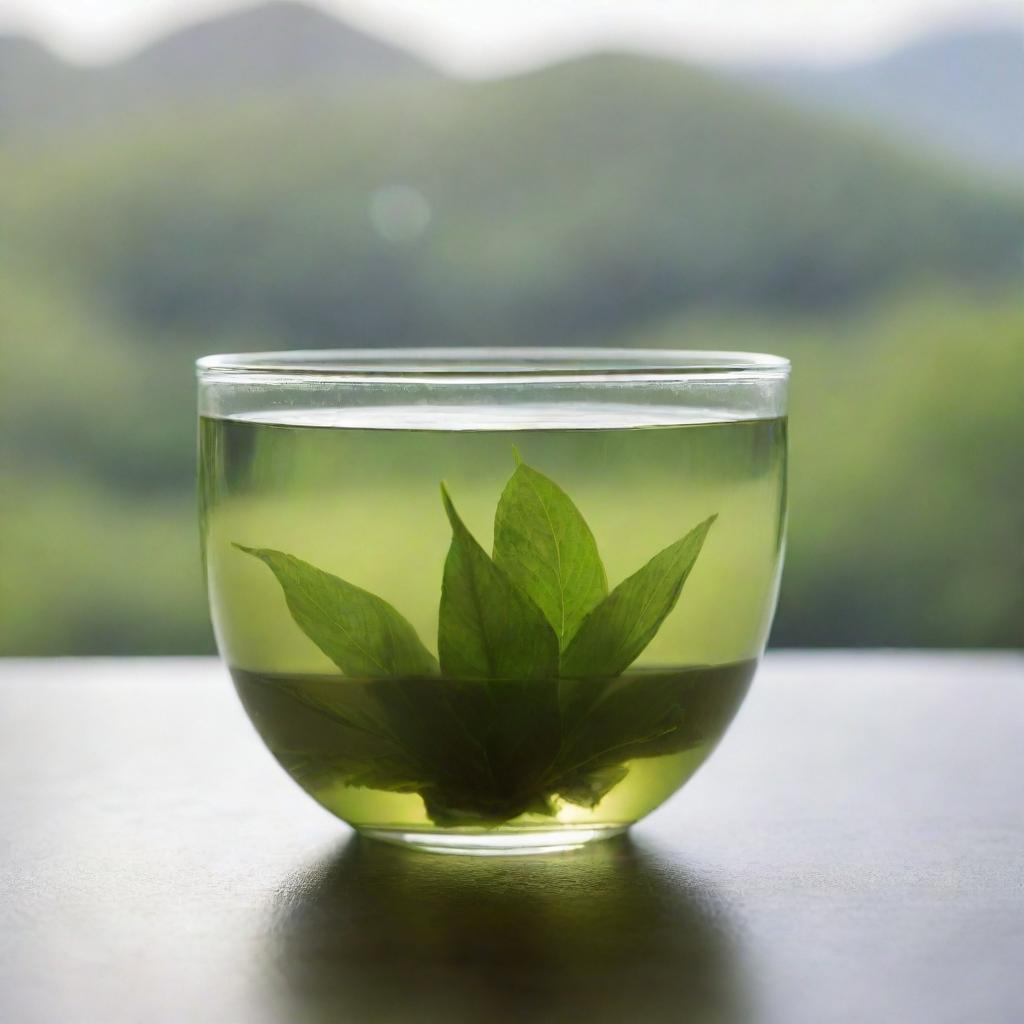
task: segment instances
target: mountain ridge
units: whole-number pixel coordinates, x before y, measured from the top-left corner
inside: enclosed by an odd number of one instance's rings
[[[355,27],[316,6],[294,0],[271,0],[263,4],[230,11],[169,31],[133,53],[95,66],[67,61],[27,34],[0,34],[0,130],[15,136],[31,136],[76,128],[87,130],[97,123],[112,118],[202,102],[229,103],[275,92],[325,91],[381,81],[421,81],[441,78],[441,72],[421,57]]]
[[[732,70],[745,82],[772,90],[777,95],[808,110],[846,117],[975,168],[1017,178],[1024,175],[1024,30],[1008,23],[994,22],[962,26],[929,33],[876,58],[830,66],[793,63],[767,63]]]
[[[288,0],[272,0],[264,4],[225,13],[166,33],[139,50],[108,66],[113,72],[136,82],[147,77],[157,83],[175,80],[191,89],[222,85],[226,81],[241,89],[252,83],[286,86],[333,78],[416,76],[439,74],[424,59],[414,56],[411,52],[360,29],[314,5]],[[231,53],[231,66],[225,75],[224,56]],[[241,47],[236,43],[241,34],[247,43]]]
[[[32,37],[0,34],[0,131],[10,140],[82,129],[122,117],[205,103],[233,103],[261,95],[299,93],[335,95],[352,87],[448,80],[442,71],[421,56],[352,26],[325,9],[299,0],[273,0],[198,21],[168,32],[128,56],[98,66],[68,63]],[[1005,21],[961,25],[915,38],[881,56],[846,64],[816,65],[780,62],[733,66],[699,64],[711,73],[735,79],[746,88],[772,94],[781,102],[824,116],[836,116],[969,169],[1020,181],[1024,169],[1024,35]],[[693,62],[639,53],[640,60],[668,60],[686,67]],[[510,82],[543,72],[543,68],[510,77]]]

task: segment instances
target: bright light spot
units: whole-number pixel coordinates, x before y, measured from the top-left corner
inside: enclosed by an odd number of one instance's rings
[[[368,210],[371,222],[379,235],[387,241],[397,243],[410,243],[423,234],[432,219],[432,211],[429,201],[418,189],[400,184],[377,188],[370,197]]]

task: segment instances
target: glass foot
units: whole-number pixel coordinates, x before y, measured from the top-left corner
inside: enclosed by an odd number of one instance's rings
[[[556,829],[520,829],[500,831],[461,831],[454,829],[438,832],[421,831],[396,828],[357,828],[358,833],[364,837],[426,852],[481,856],[510,856],[558,853],[576,850],[590,843],[620,835],[628,829],[629,825],[567,827]]]

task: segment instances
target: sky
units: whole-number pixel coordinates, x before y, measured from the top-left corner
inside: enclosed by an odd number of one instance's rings
[[[486,74],[523,68],[564,53],[610,43],[687,55],[707,60],[734,60],[794,57],[828,62],[873,54],[932,28],[996,16],[1024,24],[1024,0],[543,0],[318,0],[320,4],[355,23],[423,51],[451,70],[471,74]],[[29,31],[68,57],[91,62],[127,53],[165,30],[212,13],[248,5],[242,0],[0,0],[0,30]]]

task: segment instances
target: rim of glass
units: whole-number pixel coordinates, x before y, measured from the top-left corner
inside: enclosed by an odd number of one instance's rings
[[[789,376],[790,360],[771,354],[733,351],[602,348],[494,348],[354,349],[274,351],[208,355],[196,360],[196,370],[200,381],[258,380],[264,383],[328,382],[349,383],[420,382],[446,383],[555,382],[559,383],[709,380],[762,380]]]

